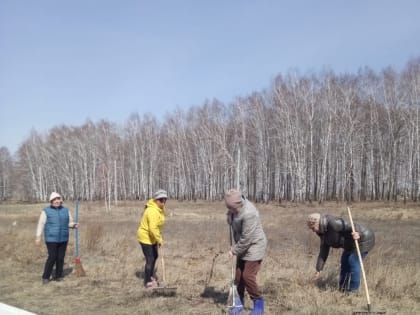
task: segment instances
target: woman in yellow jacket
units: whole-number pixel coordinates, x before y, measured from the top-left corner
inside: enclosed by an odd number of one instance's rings
[[[162,245],[163,241],[161,233],[161,229],[164,223],[165,219],[164,207],[167,200],[167,192],[164,190],[158,190],[148,202],[142,216],[141,222],[137,232],[138,240],[140,244],[146,260],[144,275],[144,286],[147,288],[153,288],[159,286],[156,280],[153,276],[155,266],[158,255],[158,247]]]

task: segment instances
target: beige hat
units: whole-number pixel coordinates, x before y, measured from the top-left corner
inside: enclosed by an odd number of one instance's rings
[[[61,195],[56,192],[52,192],[49,198],[49,200],[50,202],[57,198],[62,198]]]
[[[312,213],[307,217],[307,221],[306,222],[308,227],[311,228],[314,226],[319,226],[320,218],[320,213]]]
[[[164,198],[168,199],[168,195],[166,191],[161,189],[159,190],[154,193],[152,198],[155,200],[161,199]]]
[[[231,189],[225,193],[225,203],[228,208],[233,209],[239,209],[242,205],[242,192],[236,189]]]

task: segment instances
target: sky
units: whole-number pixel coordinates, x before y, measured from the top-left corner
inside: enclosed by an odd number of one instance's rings
[[[180,108],[185,110],[215,98],[227,104],[256,91],[269,89],[275,77],[296,69],[301,73],[331,69],[337,73],[355,73],[362,67],[367,66],[379,72],[390,65],[398,70],[403,68],[409,60],[420,56],[420,1],[368,0],[291,0],[287,1],[275,0],[86,0],[0,0],[0,147],[6,146],[12,155],[29,136],[32,129],[44,135],[53,127],[61,125],[80,126],[88,120],[95,122],[103,119],[122,125],[132,113],[151,114],[159,118]]]

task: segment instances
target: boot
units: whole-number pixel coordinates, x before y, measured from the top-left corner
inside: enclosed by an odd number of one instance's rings
[[[250,314],[251,315],[263,315],[264,313],[264,300],[261,298],[257,299],[256,299],[252,302],[254,303],[254,307]]]
[[[232,307],[229,313],[231,315],[235,315],[242,314],[240,313],[244,310],[243,303],[243,298],[241,299],[240,297],[236,297],[234,303],[235,307]]]

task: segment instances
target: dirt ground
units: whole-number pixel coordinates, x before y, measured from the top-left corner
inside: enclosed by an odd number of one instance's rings
[[[168,285],[177,287],[176,296],[165,296],[153,295],[143,289],[142,283],[144,259],[136,237],[136,233],[144,202],[127,202],[118,204],[107,213],[102,203],[80,203],[80,253],[82,265],[86,272],[86,277],[76,277],[74,263],[75,251],[73,231],[67,249],[64,281],[41,285],[41,275],[47,255],[45,246],[35,247],[34,236],[38,218],[44,204],[0,204],[0,302],[15,306],[39,314],[51,315],[56,314],[137,314],[141,315],[158,314],[225,314],[230,281],[231,261],[227,253],[229,246],[229,236],[225,216],[226,211],[222,202],[177,202],[169,200],[167,206],[167,218],[163,233],[165,241],[165,266]],[[305,227],[305,217],[312,212],[329,213],[346,217],[346,205],[334,203],[318,204],[272,204],[258,204],[268,241],[268,248],[258,279],[266,301],[266,314],[349,314],[366,306],[366,297],[363,289],[358,293],[347,295],[337,291],[340,250],[332,250],[321,278],[316,284],[311,281],[319,248],[319,239]],[[352,205],[354,221],[368,223],[376,232],[376,245],[365,261],[369,290],[373,306],[385,310],[389,314],[420,314],[420,204],[384,203],[358,203]],[[73,202],[64,202],[74,214]],[[245,307],[251,309],[251,301],[246,297]],[[161,276],[160,264],[157,273]]]

